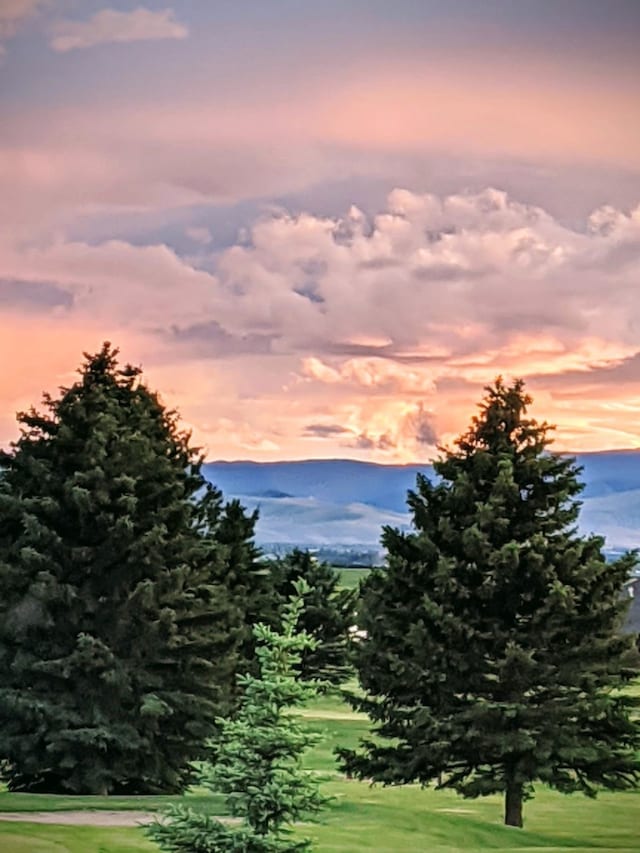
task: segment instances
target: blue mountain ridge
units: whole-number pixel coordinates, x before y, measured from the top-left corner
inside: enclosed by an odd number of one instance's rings
[[[406,504],[407,491],[414,487],[418,472],[432,478],[434,472],[430,464],[388,465],[343,459],[311,460],[261,463],[249,461],[219,461],[204,463],[203,474],[222,490],[226,498],[239,498],[248,509],[258,508],[260,512],[256,538],[263,547],[275,543],[308,546],[362,546],[378,548],[382,525],[407,527],[409,523]],[[585,533],[597,533],[606,537],[606,548],[610,553],[640,546],[640,450],[575,454],[585,487],[581,497],[583,503],[580,519],[580,530]]]

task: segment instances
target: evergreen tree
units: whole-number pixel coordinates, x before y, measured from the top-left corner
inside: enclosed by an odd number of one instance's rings
[[[275,589],[271,572],[261,559],[261,553],[255,544],[255,525],[258,519],[258,510],[248,515],[238,500],[234,499],[225,504],[215,527],[215,539],[226,548],[226,583],[243,616],[238,653],[238,669],[242,672],[256,672],[255,641],[253,635],[253,625],[260,620],[277,625],[279,598]]]
[[[327,563],[319,561],[307,551],[295,549],[284,557],[272,562],[272,575],[276,593],[282,603],[286,603],[294,592],[296,583],[302,579],[309,586],[304,598],[304,607],[301,617],[301,626],[315,641],[314,647],[303,651],[300,667],[302,678],[316,678],[335,684],[342,682],[354,671],[349,662],[349,628],[354,624],[357,590],[340,589],[340,573]]]
[[[520,380],[508,387],[499,379],[488,392],[470,428],[435,464],[437,483],[419,476],[416,491],[408,494],[414,530],[406,534],[387,527],[382,538],[388,552],[386,568],[372,572],[364,585],[358,625],[367,632],[356,653],[356,665],[366,697],[353,703],[369,713],[379,740],[365,742],[362,753],[341,751],[343,763],[352,774],[392,784],[433,782],[469,797],[501,792],[505,795],[505,823],[522,826],[522,801],[531,796],[537,780],[565,793],[579,791],[592,797],[599,787],[622,789],[636,785],[640,776],[640,729],[630,710],[637,702],[620,691],[634,672],[624,666],[624,654],[633,641],[618,632],[626,605],[620,593],[635,558],[632,554],[608,565],[602,553],[603,540],[597,536],[581,537],[576,531],[581,486],[575,460],[548,452],[550,426],[526,418],[529,399]]]
[[[204,769],[201,782],[213,791],[225,794],[230,814],[242,820],[239,824],[229,823],[182,806],[172,807],[167,820],[153,825],[147,831],[166,853],[302,853],[311,849],[309,840],[296,840],[291,837],[291,824],[318,811],[326,801],[319,790],[317,777],[301,768],[301,759],[305,751],[317,741],[317,736],[307,732],[290,710],[305,703],[317,693],[314,683],[299,681],[298,668],[302,652],[313,646],[313,638],[297,628],[303,605],[304,584],[297,583],[297,593],[284,609],[281,630],[275,630],[261,622],[253,628],[260,671],[258,675],[245,675],[240,678],[243,699],[236,718],[219,721],[221,730],[215,764]]]
[[[178,419],[141,380],[139,368],[118,368],[116,350],[106,343],[100,352],[86,358],[78,380],[55,399],[45,395],[43,412],[20,413],[21,437],[0,460],[4,472],[0,480],[0,756],[7,759],[9,788],[85,793],[181,791],[191,779],[190,761],[205,756],[204,743],[212,735],[215,716],[228,710],[243,614],[226,585],[227,549],[215,539],[221,515],[221,493],[207,484],[200,472],[201,458],[177,423]]]

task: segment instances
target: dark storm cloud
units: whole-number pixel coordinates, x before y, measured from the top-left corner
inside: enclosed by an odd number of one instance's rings
[[[18,308],[22,310],[35,311],[40,311],[58,307],[70,308],[73,303],[73,295],[59,285],[46,282],[25,281],[17,279],[0,279],[0,307]]]
[[[270,354],[273,350],[273,343],[279,336],[275,334],[265,334],[251,333],[244,335],[235,335],[228,333],[218,322],[210,321],[181,328],[175,326],[171,328],[169,335],[173,341],[185,345],[189,350],[191,354],[206,358],[223,358],[232,356]]]
[[[361,450],[390,450],[396,447],[397,443],[386,433],[376,437],[372,437],[368,433],[364,432],[357,436],[353,441],[343,445],[346,447],[350,447]]]
[[[551,391],[559,394],[569,393],[569,389],[580,391],[581,396],[586,389],[594,389],[600,386],[617,387],[626,383],[637,384],[640,380],[640,350],[635,354],[610,365],[594,367],[584,370],[569,370],[550,375],[530,375],[528,380],[532,383],[542,383]]]
[[[350,432],[348,429],[339,425],[329,424],[309,424],[304,428],[303,435],[307,437],[322,438],[330,438]]]
[[[425,409],[422,403],[417,406],[415,410],[406,416],[405,423],[405,429],[419,445],[436,446],[438,438],[432,422],[432,414]]]

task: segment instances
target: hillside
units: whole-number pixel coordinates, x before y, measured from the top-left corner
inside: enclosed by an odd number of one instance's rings
[[[204,466],[205,475],[229,497],[239,497],[248,508],[258,507],[260,511],[257,538],[263,546],[279,544],[364,546],[377,550],[382,524],[401,526],[408,523],[406,512],[406,491],[414,486],[417,473],[434,474],[429,465],[384,465],[348,460],[306,460],[298,462],[211,462]],[[606,549],[611,552],[640,546],[640,450],[577,455],[585,485],[580,527],[584,533],[595,532],[606,537]]]

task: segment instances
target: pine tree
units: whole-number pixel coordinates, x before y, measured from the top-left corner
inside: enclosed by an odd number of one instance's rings
[[[581,486],[575,461],[549,452],[549,426],[525,417],[530,401],[520,380],[508,387],[499,379],[487,394],[467,433],[434,466],[439,481],[418,477],[417,490],[408,494],[414,530],[406,534],[387,527],[382,538],[388,552],[386,568],[372,572],[364,586],[358,624],[367,634],[358,647],[356,665],[366,697],[354,703],[369,713],[379,740],[365,743],[362,753],[342,751],[343,764],[352,774],[391,784],[434,782],[468,797],[504,793],[506,824],[522,826],[522,801],[531,796],[537,780],[565,793],[579,791],[593,797],[599,788],[623,789],[635,786],[640,778],[640,729],[631,712],[636,702],[620,690],[634,673],[625,667],[624,654],[633,640],[618,633],[626,605],[620,592],[636,556],[631,554],[608,564],[602,552],[603,540],[596,536],[580,537],[576,531]]]
[[[302,579],[309,586],[304,598],[304,607],[301,618],[301,626],[315,641],[314,647],[303,651],[300,669],[303,678],[317,678],[333,684],[340,684],[354,672],[349,661],[349,629],[354,623],[357,590],[340,589],[340,573],[327,563],[319,561],[308,551],[294,549],[284,557],[273,562],[271,568],[276,594],[282,603],[286,603],[294,591],[296,583]]]
[[[222,497],[200,474],[201,458],[171,411],[142,383],[138,368],[118,368],[117,352],[107,343],[97,355],[87,355],[78,380],[55,399],[45,395],[44,412],[20,413],[21,437],[0,460],[4,471],[0,481],[0,755],[7,760],[9,788],[84,793],[181,791],[192,777],[190,761],[206,754],[204,743],[213,734],[213,719],[228,710],[243,614],[226,585],[226,548],[216,540]]]
[[[302,652],[313,646],[313,639],[297,627],[303,607],[304,583],[296,584],[296,593],[284,609],[281,630],[276,630],[261,622],[254,627],[259,675],[245,675],[240,678],[243,698],[237,717],[219,721],[221,732],[217,745],[216,763],[204,769],[201,782],[214,792],[225,793],[230,815],[241,819],[240,823],[225,822],[182,806],[173,807],[164,821],[153,825],[147,830],[163,851],[170,853],[302,853],[311,849],[309,839],[295,840],[291,835],[291,824],[319,811],[327,800],[320,794],[317,777],[301,768],[301,759],[305,751],[317,741],[317,736],[307,732],[291,711],[316,695],[317,689],[313,683],[299,680],[298,669]]]
[[[278,618],[279,598],[275,589],[271,571],[261,558],[261,553],[255,544],[255,526],[258,519],[258,511],[248,514],[239,501],[235,499],[225,504],[215,527],[215,539],[226,548],[226,583],[243,616],[238,652],[238,668],[240,672],[256,671],[255,642],[252,625],[261,620],[276,626]]]

